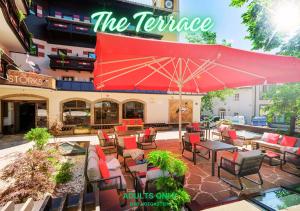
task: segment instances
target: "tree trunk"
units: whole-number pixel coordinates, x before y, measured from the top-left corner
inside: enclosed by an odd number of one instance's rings
[[[290,135],[294,135],[295,133],[296,120],[296,116],[294,115],[292,115],[290,119],[290,126],[289,133]]]

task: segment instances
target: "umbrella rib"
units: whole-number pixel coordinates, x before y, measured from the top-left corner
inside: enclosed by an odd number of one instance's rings
[[[152,72],[147,76],[145,77],[141,80],[134,85],[137,86],[145,80],[157,72],[154,71]],[[171,62],[172,58],[169,58],[171,59],[164,64],[160,66],[160,68],[164,68],[163,67]]]
[[[117,63],[122,62],[133,61],[145,59],[152,59],[156,57],[152,56],[149,56],[151,57],[142,57],[127,59],[116,60],[103,62],[100,61],[99,63],[97,60],[97,63],[106,64]]]
[[[206,67],[210,65],[212,61],[208,60],[204,60],[206,61],[201,65],[198,64],[191,59],[191,62],[195,64],[195,65],[199,67],[188,77],[187,77],[183,83],[185,83],[189,81],[193,78],[197,76],[199,73],[200,70],[200,73],[206,70],[205,69]]]
[[[168,90],[170,90],[171,85],[174,80],[173,80],[176,72],[176,68],[177,68],[178,63],[177,61],[176,67],[174,66],[174,62],[173,61],[175,58],[172,59],[173,66],[175,67],[175,70],[174,69],[173,74],[168,87]]]
[[[197,91],[199,94],[200,90],[198,84],[195,79],[194,77],[192,78],[197,88]],[[192,75],[192,72],[189,67],[190,66],[186,65],[187,68]]]
[[[114,79],[127,74],[128,73],[135,71],[143,67],[147,66],[151,67],[150,64],[145,64],[141,66],[130,70],[119,74],[119,75],[114,76],[103,81],[102,80],[102,84],[106,82]],[[157,60],[162,61],[169,58],[162,58]],[[158,61],[152,61],[153,63]]]
[[[106,72],[102,74],[97,75],[96,77],[100,77],[106,75],[107,75],[118,72],[132,68],[134,68],[140,66],[144,66],[146,64],[155,62],[154,61],[153,62],[154,58],[153,56],[151,61],[149,61],[137,64],[130,66],[129,66],[122,68],[114,70],[107,72]]]

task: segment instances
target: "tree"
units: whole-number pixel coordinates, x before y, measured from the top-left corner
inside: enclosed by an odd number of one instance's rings
[[[236,7],[241,7],[247,5],[247,11],[242,15],[243,23],[247,28],[249,35],[245,37],[252,42],[252,49],[255,50],[261,49],[265,51],[275,50],[278,49],[277,54],[289,56],[294,56],[300,58],[300,26],[295,27],[298,28],[292,34],[291,31],[295,29],[292,27],[282,31],[278,30],[277,27],[272,20],[272,16],[277,12],[274,8],[283,7],[285,5],[294,3],[298,1],[286,0],[231,0],[231,6]],[[275,115],[284,115],[286,119],[290,124],[289,132],[292,134],[295,130],[295,126],[297,115],[299,115],[299,99],[297,99],[300,93],[299,91],[300,83],[296,84],[286,84],[273,88],[266,96],[272,103],[265,108],[268,114],[269,120],[273,119]],[[300,5],[294,5],[297,11],[300,7]],[[282,23],[286,25],[291,23]],[[290,7],[290,11],[294,9]],[[293,22],[293,20],[289,20],[289,22]]]
[[[282,55],[286,55],[300,57],[300,32],[299,28],[294,30],[292,26],[290,30],[279,30],[274,21],[272,17],[277,14],[276,8],[284,6],[284,4],[292,3],[292,0],[231,0],[231,6],[238,7],[247,6],[246,12],[242,15],[243,23],[247,28],[249,34],[245,37],[252,42],[252,49],[255,50],[261,49],[265,51],[269,51],[275,49],[279,49],[278,54]]]
[[[268,120],[272,120],[276,116],[280,116],[284,115],[285,119],[290,125],[289,130],[289,134],[293,135],[295,132],[296,119],[300,114],[300,83],[291,83],[289,84],[280,85],[272,87],[264,96],[265,97],[271,101],[271,104],[267,105],[264,109],[268,118]]]
[[[223,89],[225,90],[221,90],[209,92],[204,96],[202,97],[201,102],[201,111],[207,111],[211,113],[212,113],[213,105],[213,99],[218,99],[223,101],[227,98],[226,97],[234,94],[234,90],[232,89]],[[210,44],[217,44],[217,36],[215,32],[207,31],[206,32],[198,33],[191,33],[186,35],[186,39],[191,43]],[[231,43],[227,42],[224,38],[222,41],[222,45],[231,46]]]

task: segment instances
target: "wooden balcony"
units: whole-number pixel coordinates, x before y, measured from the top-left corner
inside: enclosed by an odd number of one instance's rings
[[[5,18],[7,23],[16,36],[18,40],[19,40],[25,51],[29,51],[32,42],[31,38],[31,34],[30,34],[24,21],[19,22],[18,12],[19,12],[14,0],[0,0],[0,4],[4,18]]]
[[[48,22],[47,29],[48,31],[59,32],[59,33],[64,32],[69,34],[72,35],[73,34],[78,36],[79,35],[86,36],[95,41],[96,41],[96,34],[93,30],[93,25],[94,24],[81,21],[68,20],[61,18],[57,18],[52,16],[48,16],[47,18],[46,16],[47,24]],[[131,36],[137,36],[147,38],[157,39],[161,39],[164,35],[154,33],[142,32],[138,32],[138,34],[135,30],[129,29],[121,33],[123,34]],[[72,39],[71,35],[70,37]]]
[[[50,59],[50,68],[55,70],[58,69],[68,70],[87,71],[92,72],[94,68],[94,65],[95,59],[83,57],[69,56],[61,57],[63,56],[55,55],[48,55],[48,56]]]

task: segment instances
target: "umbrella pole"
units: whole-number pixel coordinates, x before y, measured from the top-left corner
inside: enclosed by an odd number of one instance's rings
[[[178,124],[179,128],[179,140],[181,143],[182,131],[182,86],[180,83],[179,88],[179,126]]]

